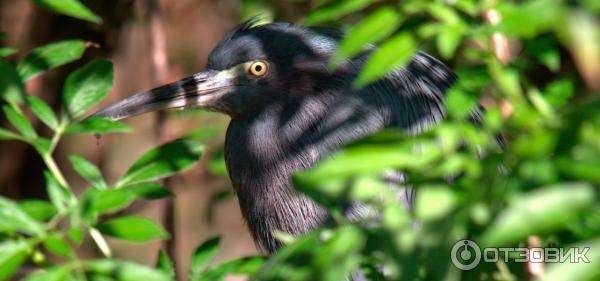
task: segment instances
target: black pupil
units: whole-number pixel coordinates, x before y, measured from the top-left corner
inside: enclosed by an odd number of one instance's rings
[[[255,65],[255,70],[256,72],[260,72],[262,70],[262,66],[260,65]]]

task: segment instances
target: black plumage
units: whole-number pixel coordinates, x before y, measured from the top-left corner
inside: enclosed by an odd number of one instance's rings
[[[226,137],[225,157],[231,181],[236,192],[243,215],[256,242],[268,252],[276,251],[280,244],[273,236],[274,231],[281,231],[294,235],[301,234],[328,222],[330,218],[326,210],[295,190],[290,177],[296,171],[312,167],[320,160],[332,154],[343,145],[386,128],[398,128],[417,134],[444,118],[444,93],[457,78],[443,63],[424,53],[418,52],[410,63],[389,73],[377,82],[358,90],[352,88],[352,82],[357,76],[365,60],[375,47],[367,48],[357,57],[342,62],[335,71],[328,71],[327,63],[337,50],[342,34],[335,29],[315,28],[286,23],[258,25],[251,21],[239,26],[228,34],[211,53],[208,60],[207,71],[129,98],[101,111],[96,115],[119,119],[153,110],[176,107],[200,107],[228,114],[231,118]],[[401,199],[410,207],[413,195],[409,192]],[[348,215],[360,213],[359,206],[349,206]],[[255,75],[266,68],[265,74]]]

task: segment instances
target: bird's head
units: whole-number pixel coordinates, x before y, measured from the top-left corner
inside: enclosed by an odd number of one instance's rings
[[[341,36],[336,30],[309,28],[287,23],[276,23],[260,25],[251,20],[240,25],[228,34],[209,55],[206,71],[200,72],[172,83],[144,92],[136,94],[107,107],[94,115],[117,120],[148,112],[172,108],[198,108],[225,113],[234,118],[243,118],[254,113],[271,104],[287,102],[296,98],[325,91],[329,88],[341,86],[351,80],[354,71],[349,70],[350,66],[342,67],[335,73],[330,73],[327,68],[327,63],[336,50]]]

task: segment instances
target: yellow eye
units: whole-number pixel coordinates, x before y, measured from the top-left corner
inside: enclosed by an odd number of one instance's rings
[[[265,76],[268,70],[268,64],[262,61],[256,61],[258,62],[253,62],[249,67],[248,72],[252,75],[256,77],[260,77]]]

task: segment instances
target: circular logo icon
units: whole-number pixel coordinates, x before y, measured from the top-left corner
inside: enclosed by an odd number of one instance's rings
[[[479,247],[474,241],[465,239],[457,242],[453,245],[451,252],[451,259],[454,266],[461,270],[470,270],[476,267],[480,263],[481,259],[481,252]]]

